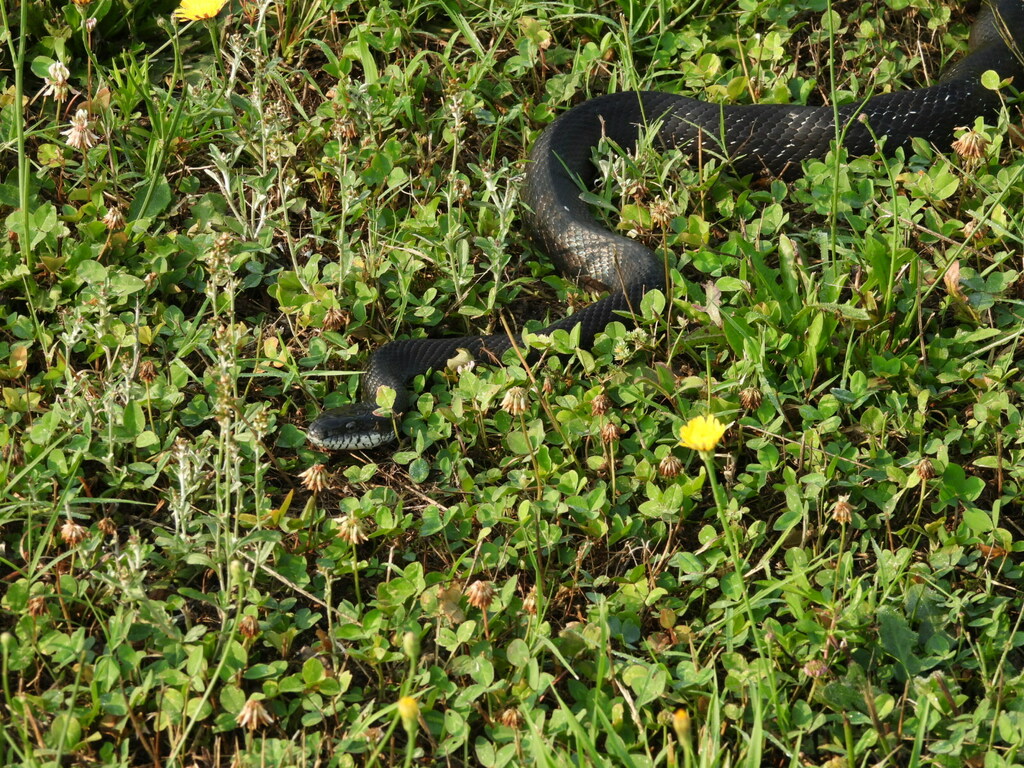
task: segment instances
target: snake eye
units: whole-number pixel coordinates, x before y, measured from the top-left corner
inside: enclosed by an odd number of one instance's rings
[[[345,429],[351,432],[356,431],[357,427],[357,421],[348,421],[345,425]]]

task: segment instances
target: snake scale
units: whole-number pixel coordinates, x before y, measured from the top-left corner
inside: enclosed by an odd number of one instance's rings
[[[627,152],[634,150],[641,131],[652,126],[658,147],[687,149],[699,141],[727,159],[737,175],[793,177],[803,160],[825,156],[837,135],[837,124],[844,133],[843,144],[851,155],[871,154],[879,148],[875,137],[886,137],[882,149],[887,154],[908,146],[915,136],[947,149],[957,128],[972,125],[976,117],[994,117],[1002,104],[1001,94],[983,87],[980,76],[989,69],[1021,86],[1024,69],[1024,0],[991,0],[983,6],[971,30],[968,52],[931,87],[885,94],[838,107],[789,105],[721,105],[661,92],[620,92],[588,100],[560,116],[541,134],[530,153],[522,195],[526,224],[533,239],[565,276],[606,286],[609,295],[543,330],[547,333],[579,326],[581,347],[590,348],[596,335],[623,312],[637,306],[645,291],[664,288],[664,268],[654,252],[640,243],[607,230],[596,221],[579,191],[595,182],[592,152],[605,135]],[[397,340],[384,345],[372,356],[362,382],[363,402],[322,412],[309,426],[306,436],[315,447],[328,450],[370,449],[387,443],[397,437],[394,419],[377,414],[377,390],[384,385],[396,391],[393,413],[399,415],[411,404],[406,382],[429,369],[440,369],[463,348],[482,359],[499,358],[513,343],[505,334],[484,336]]]

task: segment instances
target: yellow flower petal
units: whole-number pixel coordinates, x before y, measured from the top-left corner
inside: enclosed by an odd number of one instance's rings
[[[701,452],[711,451],[717,446],[728,426],[723,424],[713,415],[695,417],[685,424],[680,430],[680,445]]]
[[[174,16],[179,20],[186,20],[195,21],[213,18],[217,15],[226,4],[227,0],[182,0],[181,4],[174,12]]]
[[[418,703],[415,698],[408,696],[402,696],[397,703],[397,710],[404,727],[410,734],[414,733],[418,724],[418,720],[420,711]]]

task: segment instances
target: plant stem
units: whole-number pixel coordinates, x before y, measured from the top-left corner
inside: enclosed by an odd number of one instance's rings
[[[15,124],[18,165],[19,208],[21,213],[21,230],[19,240],[23,257],[23,265],[31,271],[34,267],[32,260],[32,246],[30,230],[29,195],[29,170],[25,144],[24,67],[28,18],[28,2],[20,2],[18,43],[16,51],[13,41],[8,38],[8,46],[14,65],[14,78],[15,84],[14,102],[17,113]],[[5,2],[0,7],[0,20],[6,30],[12,29]]]

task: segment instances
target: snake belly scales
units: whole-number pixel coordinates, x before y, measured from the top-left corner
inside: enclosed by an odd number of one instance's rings
[[[851,155],[871,154],[879,148],[874,137],[885,137],[883,151],[888,155],[919,137],[943,149],[949,147],[957,127],[971,126],[976,118],[997,116],[1002,101],[999,94],[982,86],[981,75],[989,69],[1023,89],[1024,0],[993,0],[982,7],[970,33],[969,52],[930,87],[886,94],[838,107],[789,105],[720,105],[662,92],[621,92],[590,99],[560,116],[539,137],[530,153],[522,195],[526,222],[532,238],[566,277],[604,285],[610,292],[606,297],[545,328],[543,333],[580,326],[580,346],[587,349],[609,322],[638,306],[644,291],[665,288],[664,265],[650,248],[601,227],[581,196],[581,184],[589,189],[596,175],[591,153],[605,135],[627,152],[634,150],[640,132],[651,126],[657,146],[686,148],[699,140],[728,160],[737,175],[792,177],[804,159],[824,157],[836,135],[836,120],[846,135],[842,143]],[[406,382],[429,369],[440,369],[463,348],[479,359],[499,358],[513,343],[506,334],[394,341],[382,346],[372,357],[362,381],[363,402],[325,411],[308,426],[307,437],[315,447],[327,450],[370,449],[396,439],[396,421],[376,413],[377,390],[384,385],[397,391],[392,413],[398,416],[411,404]]]

